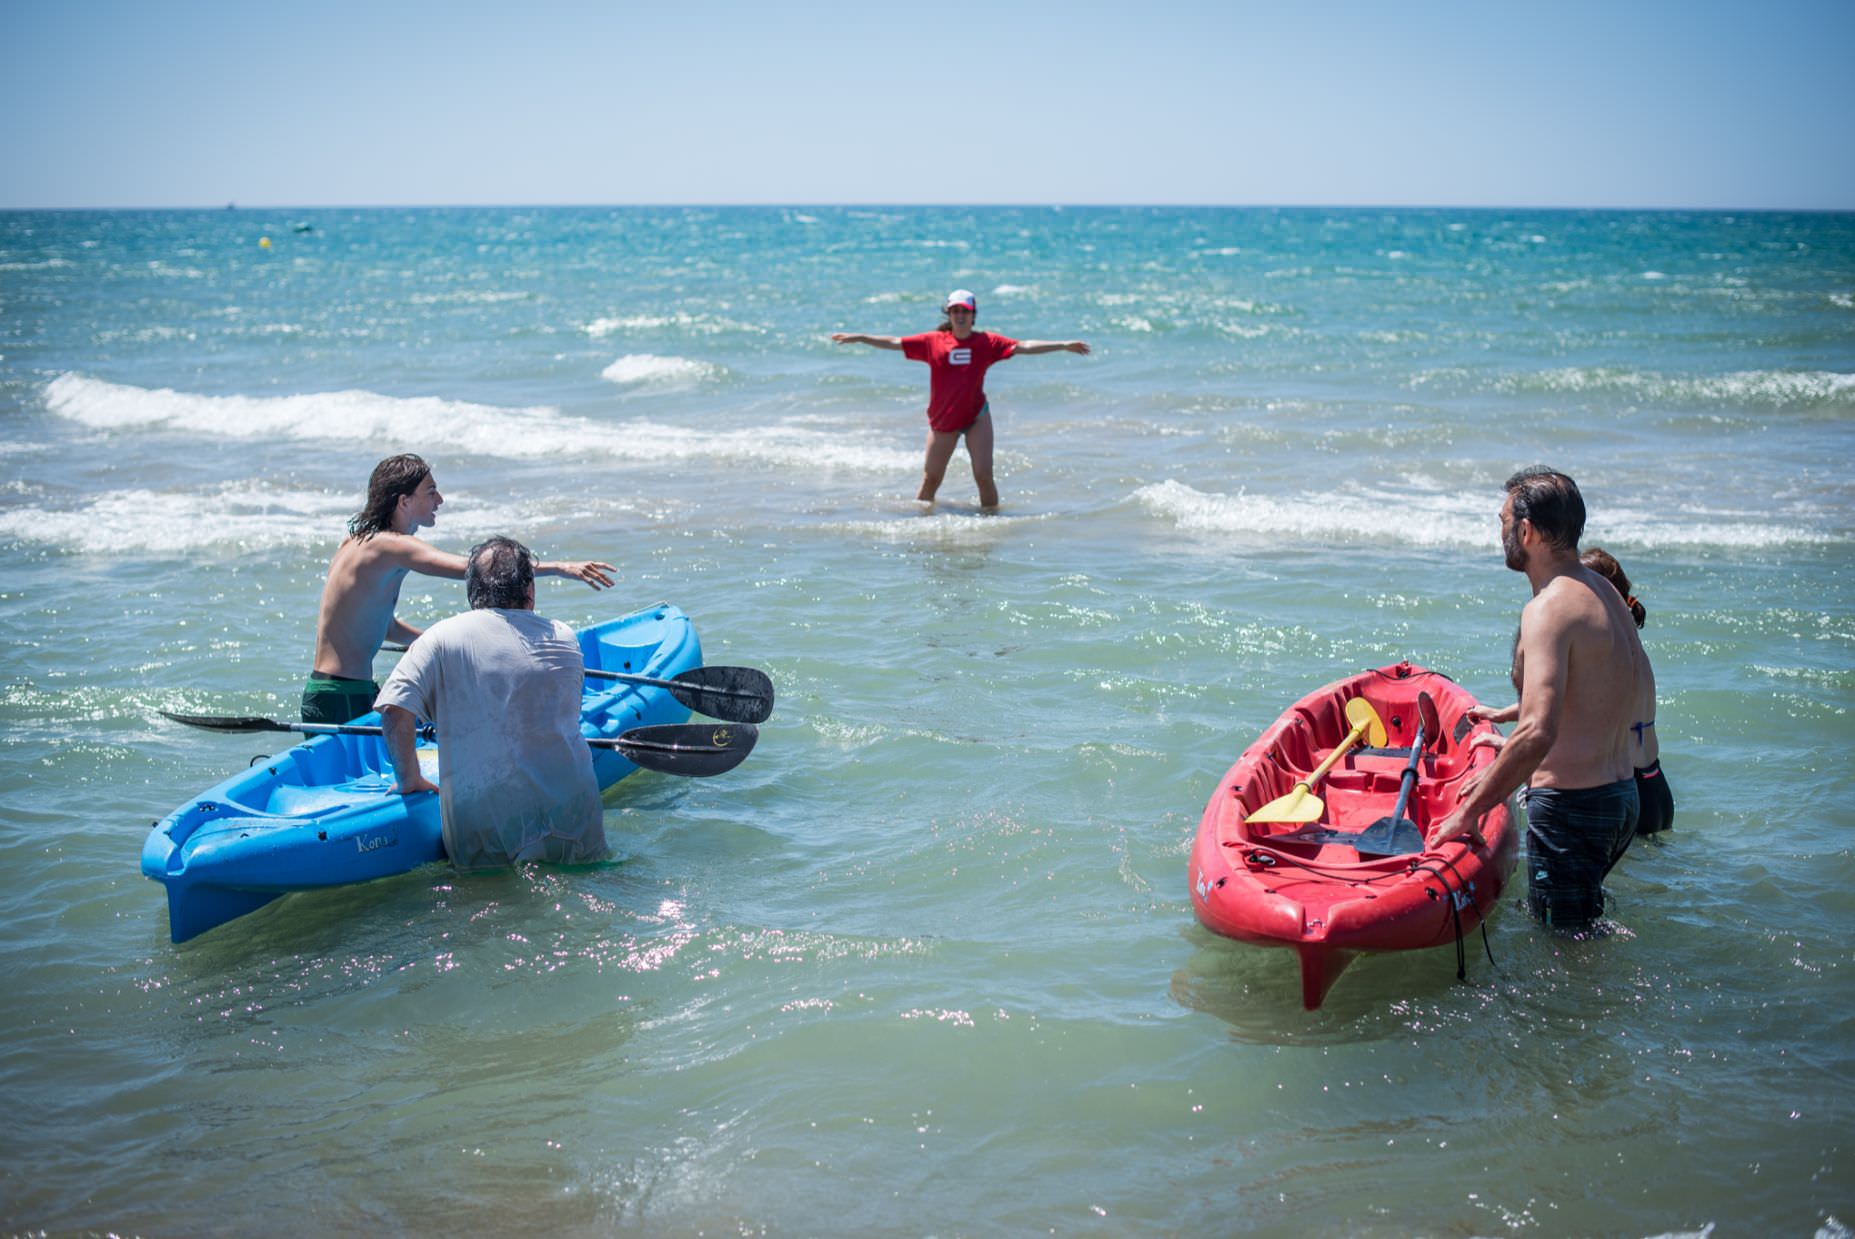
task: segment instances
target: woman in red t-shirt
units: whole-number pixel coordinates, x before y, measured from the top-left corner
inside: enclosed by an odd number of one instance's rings
[[[834,333],[831,338],[838,344],[859,343],[902,352],[910,359],[926,362],[930,367],[929,431],[923,479],[916,499],[932,503],[961,436],[965,436],[982,509],[995,509],[1000,502],[992,474],[994,434],[983,384],[987,368],[1014,355],[1067,351],[1086,355],[1091,351],[1084,341],[1017,341],[995,333],[974,331],[976,300],[972,292],[962,289],[950,293],[944,306],[945,319],[935,331],[901,338],[854,333]]]

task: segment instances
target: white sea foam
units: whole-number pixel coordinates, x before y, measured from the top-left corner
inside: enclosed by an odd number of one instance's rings
[[[0,512],[0,537],[55,546],[87,554],[190,554],[209,549],[257,550],[331,540],[355,505],[353,497],[258,487],[241,482],[207,494],[131,490],[104,494],[79,509],[20,508]]]
[[[671,329],[694,335],[715,335],[731,333],[765,334],[767,328],[715,315],[680,312],[662,315],[638,314],[597,318],[582,329],[592,338],[599,339],[613,334],[649,332]]]
[[[417,450],[427,455],[453,452],[505,459],[602,458],[621,461],[712,460],[782,468],[883,473],[918,470],[920,456],[856,434],[830,433],[784,422],[743,430],[696,430],[644,420],[611,423],[564,415],[549,407],[505,408],[427,397],[399,398],[363,391],[269,397],[210,396],[127,386],[67,373],[49,383],[44,397],[49,411],[103,434],[163,432],[242,441],[366,442],[381,450]]]
[[[1394,498],[1363,490],[1325,490],[1309,496],[1277,496],[1205,493],[1173,480],[1138,488],[1130,497],[1151,513],[1189,532],[1292,542],[1382,542],[1388,537],[1383,516],[1388,502],[1397,502],[1406,518],[1398,523],[1397,536],[1407,543],[1423,546],[1491,546],[1495,540],[1488,512],[1446,492],[1427,499],[1400,494]]]
[[[1225,320],[1214,320],[1211,324],[1213,328],[1221,333],[1243,339],[1254,339],[1267,335],[1276,330],[1273,326],[1266,324],[1256,324],[1236,322]]]
[[[1007,515],[995,513],[966,513],[941,510],[908,514],[894,519],[875,519],[834,522],[828,527],[846,536],[888,543],[955,548],[990,546],[1016,527],[1046,519],[1041,515]]]
[[[140,343],[162,342],[176,340],[191,342],[197,339],[197,333],[191,329],[168,325],[154,325],[137,328],[107,329],[98,332],[95,338],[100,344],[122,340]]]
[[[1011,296],[1027,294],[1033,290],[1028,286],[1009,284],[999,284],[992,289],[992,296]]]
[[[334,547],[356,506],[358,495],[279,488],[249,480],[200,491],[164,492],[138,489],[105,493],[76,509],[26,507],[0,511],[0,538],[42,544],[81,554],[165,556],[241,553],[297,547]],[[447,543],[465,544],[494,532],[528,528],[564,516],[556,504],[533,501],[524,506],[487,504],[458,492],[441,511],[437,528]]]
[[[1417,388],[1432,386],[1472,388],[1486,384],[1500,391],[1514,393],[1538,392],[1556,394],[1613,393],[1660,404],[1718,404],[1774,408],[1828,405],[1855,402],[1855,374],[1831,371],[1740,371],[1717,375],[1681,376],[1605,367],[1571,367],[1547,371],[1497,375],[1490,382],[1459,369],[1426,371],[1410,381]]]
[[[616,359],[601,372],[601,377],[614,383],[655,387],[690,387],[722,376],[726,371],[716,364],[675,356],[661,356],[650,354],[627,354]]]
[[[1266,542],[1334,544],[1400,542],[1421,547],[1463,547],[1499,554],[1494,501],[1488,494],[1467,494],[1440,488],[1431,493],[1387,490],[1356,486],[1292,496],[1205,493],[1173,480],[1137,489],[1130,497],[1148,511],[1190,533]],[[1725,547],[1750,549],[1836,541],[1831,535],[1801,527],[1726,519],[1704,513],[1682,512],[1673,515],[1628,509],[1613,509],[1590,521],[1584,544],[1647,549],[1674,547]],[[1387,526],[1383,513],[1395,507],[1403,516],[1394,526]]]
[[[411,304],[498,304],[529,299],[531,294],[525,291],[513,290],[459,290],[443,292],[413,294],[408,299]]]

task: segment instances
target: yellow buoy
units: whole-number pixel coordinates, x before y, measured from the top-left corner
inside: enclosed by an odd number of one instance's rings
[[[271,248],[271,239],[267,236],[261,236],[259,242],[260,248],[265,249]]]

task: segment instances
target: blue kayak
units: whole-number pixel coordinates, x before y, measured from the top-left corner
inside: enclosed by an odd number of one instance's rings
[[[395,778],[380,736],[339,734],[318,736],[218,783],[155,824],[142,848],[142,872],[166,886],[171,937],[177,944],[260,907],[286,893],[331,887],[396,875],[444,858],[439,799],[433,792],[403,797],[390,792]],[[702,664],[699,638],[686,615],[666,603],[580,630],[579,640],[586,667],[666,679]],[[640,726],[685,722],[691,712],[665,688],[587,679],[582,704],[582,732],[589,737],[611,737]],[[592,765],[603,791],[639,768],[616,750],[595,746]],[[428,738],[418,741],[422,769],[434,783],[438,778],[436,749]],[[376,713],[355,720],[356,724],[378,724]]]

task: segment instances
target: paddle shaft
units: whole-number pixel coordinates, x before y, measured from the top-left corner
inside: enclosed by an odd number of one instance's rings
[[[1433,699],[1427,691],[1421,691],[1418,696],[1417,725],[1409,760],[1401,778],[1400,794],[1391,820],[1395,823],[1405,818],[1410,796],[1416,786],[1421,755],[1427,746],[1426,734],[1433,723],[1437,731],[1441,730],[1440,719]]]
[[[712,666],[692,668],[668,679],[588,667],[582,669],[587,678],[667,689],[679,701],[697,712],[736,722],[757,723],[765,721],[772,711],[774,694],[772,682],[762,671],[742,667]],[[390,653],[406,653],[406,646],[390,643],[381,648]]]
[[[1418,768],[1425,744],[1425,732],[1420,718],[1412,746],[1410,757],[1401,778],[1401,789],[1392,818],[1394,822],[1405,817],[1409,799],[1416,785]]]
[[[1311,791],[1314,784],[1355,744],[1368,728],[1369,723],[1364,720],[1355,725],[1341,743],[1330,752],[1305,779],[1297,781],[1295,786],[1305,791]]]
[[[591,678],[672,689],[685,688],[689,686],[679,681],[646,676],[641,674],[616,672],[587,666],[584,670],[585,676]],[[724,696],[743,698],[757,698],[762,695],[751,691],[705,686],[703,691]],[[381,647],[384,651],[394,653],[408,652],[408,646],[390,643]]]
[[[751,724],[716,727],[692,724],[667,724],[634,728],[615,737],[589,737],[586,742],[593,747],[614,749],[642,768],[689,777],[703,777],[724,772],[742,761],[757,741],[757,728]],[[287,732],[314,736],[335,735],[379,736],[391,740],[381,725],[293,723],[256,716],[209,716],[184,714],[161,710],[165,718],[209,730],[247,732]],[[430,739],[435,734],[429,723],[417,729],[417,734]]]

